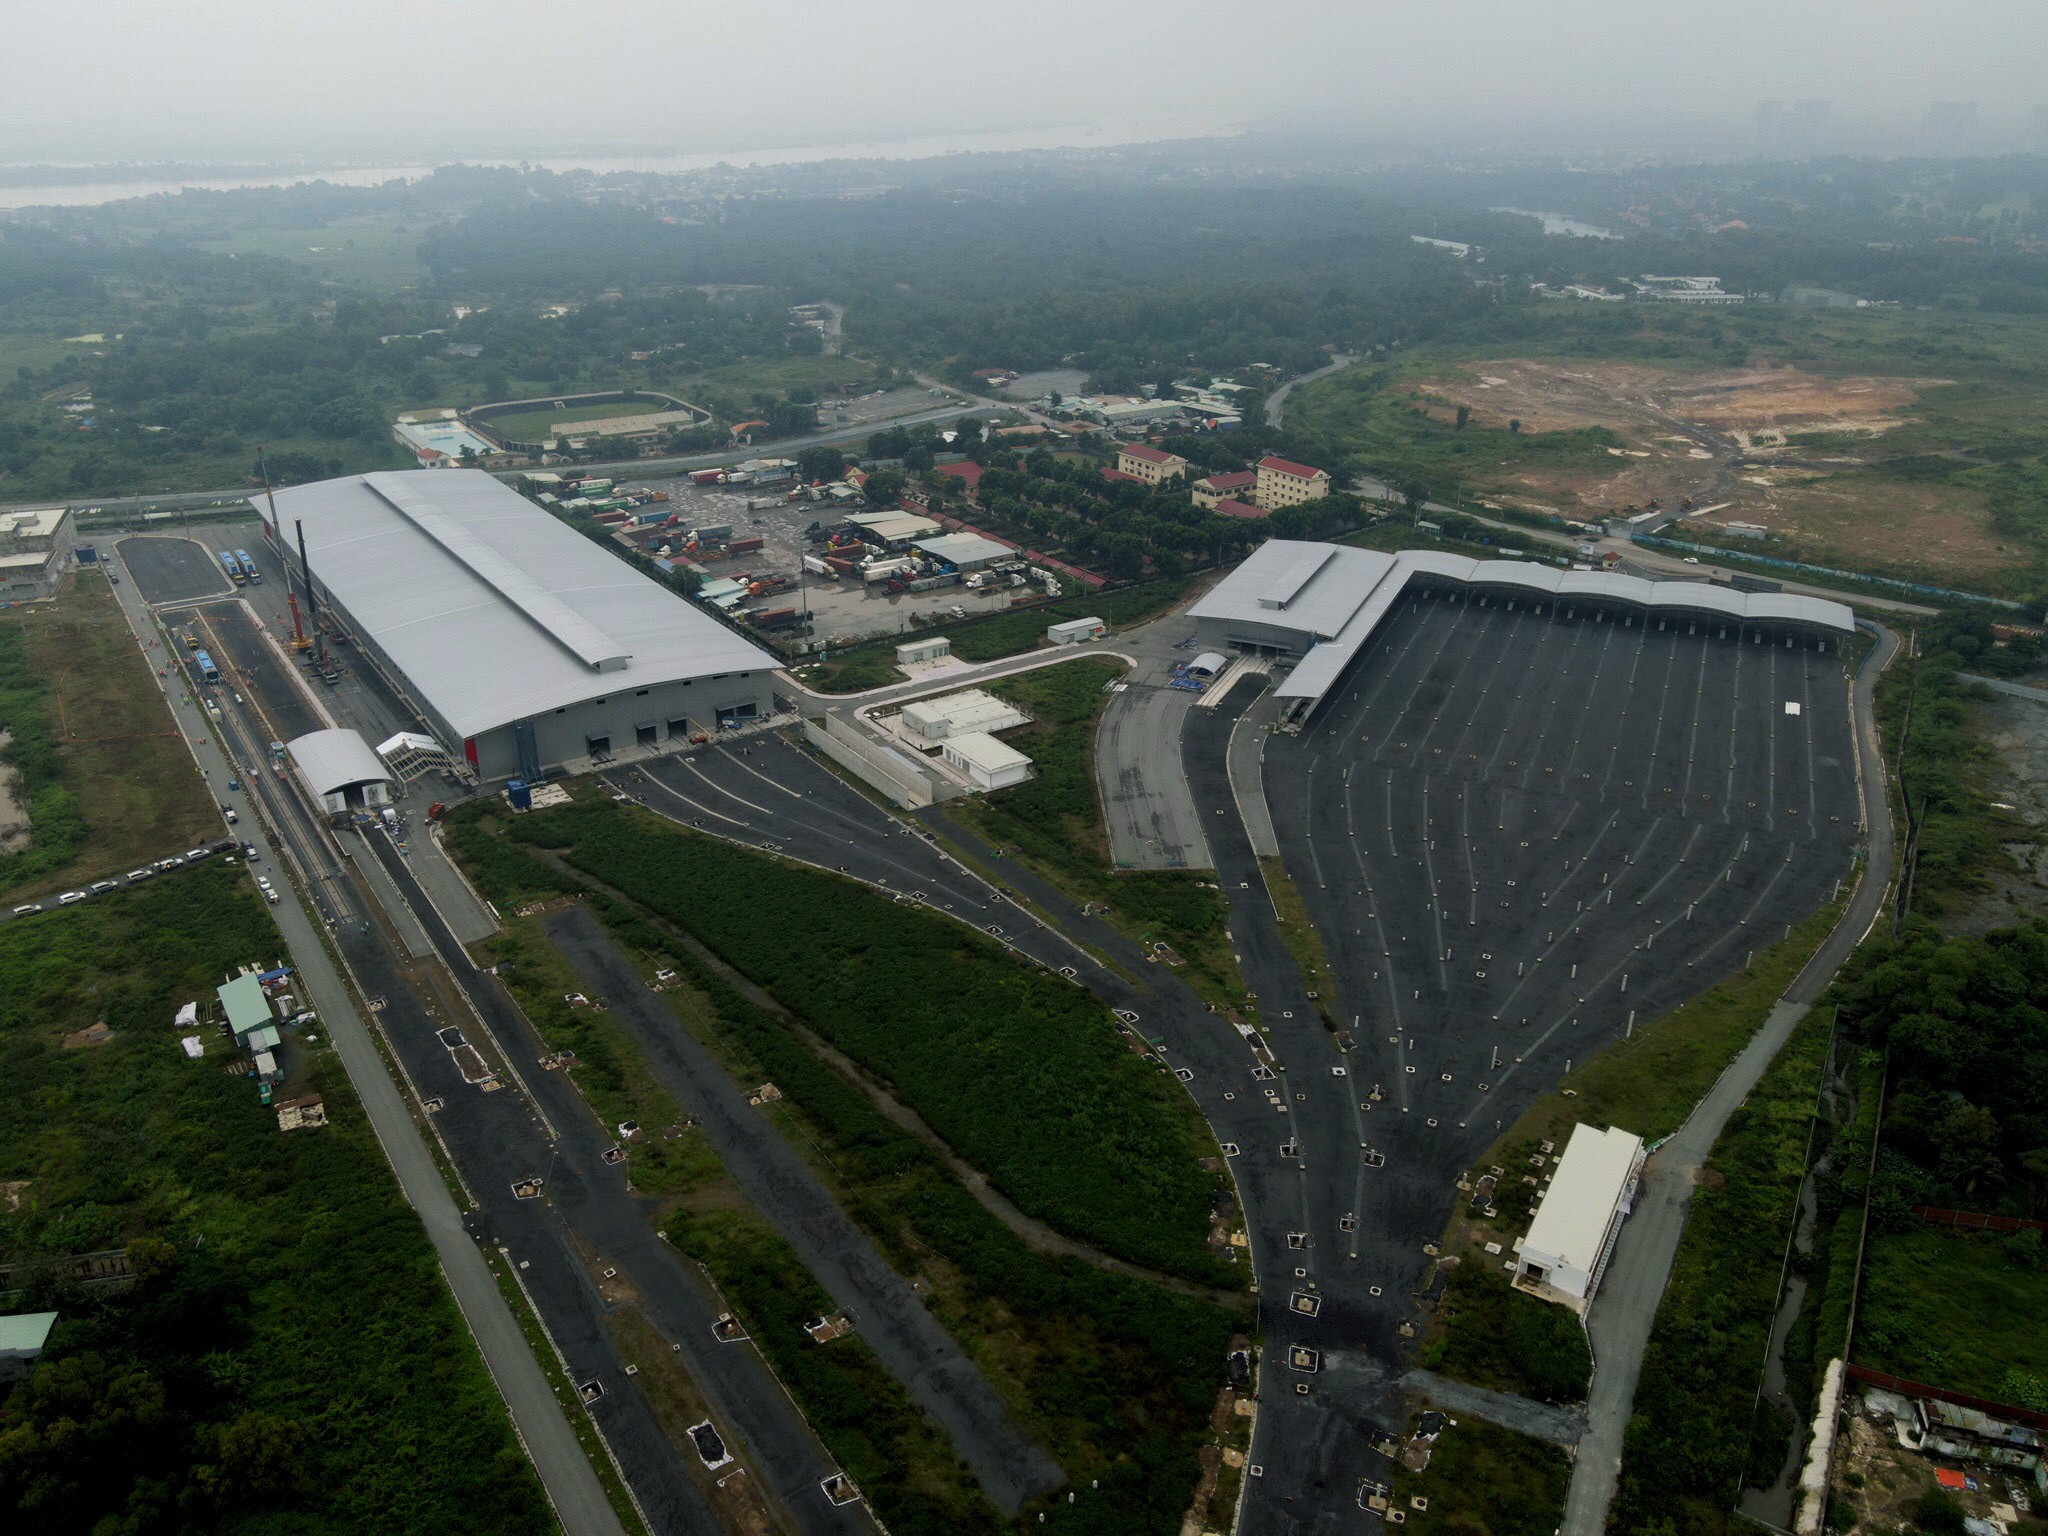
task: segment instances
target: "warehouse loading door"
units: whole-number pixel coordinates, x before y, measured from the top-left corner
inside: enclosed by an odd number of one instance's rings
[[[654,748],[658,742],[658,726],[652,723],[636,724],[636,740],[638,745],[645,748]]]
[[[742,704],[717,710],[717,722],[721,728],[731,728],[748,722],[756,718],[758,713],[757,706],[753,701]]]

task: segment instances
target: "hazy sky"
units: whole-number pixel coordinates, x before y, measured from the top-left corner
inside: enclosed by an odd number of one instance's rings
[[[10,65],[0,108],[0,161],[199,156],[541,154],[607,142],[711,150],[1112,122],[1187,129],[1203,123],[1329,129],[1450,142],[1505,135],[1641,143],[1746,132],[1758,97],[1831,97],[1834,142],[1908,147],[1930,100],[1976,100],[1987,141],[2017,142],[2047,90],[2048,2],[2022,0],[1728,0],[1682,6],[1630,0],[1262,0],[1045,0],[1001,6],[958,0],[97,0],[71,5],[0,0],[0,33]]]

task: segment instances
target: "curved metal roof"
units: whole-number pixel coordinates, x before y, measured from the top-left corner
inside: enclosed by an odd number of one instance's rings
[[[391,780],[392,774],[359,733],[346,729],[328,729],[305,734],[287,743],[287,750],[299,775],[313,793],[323,795],[366,783]]]
[[[1535,598],[1620,603],[1661,614],[1695,614],[1738,621],[1787,623],[1845,636],[1854,630],[1854,610],[1833,600],[1783,593],[1745,593],[1695,580],[1653,580],[1612,572],[1563,570],[1536,562],[1482,559],[1431,550],[1409,550],[1390,555],[1330,544],[1274,539],[1259,548],[1190,610],[1192,616],[1292,632],[1309,646],[1306,655],[1274,692],[1277,697],[1318,700],[1335,682],[1415,576],[1429,576],[1475,588],[1503,590]]]

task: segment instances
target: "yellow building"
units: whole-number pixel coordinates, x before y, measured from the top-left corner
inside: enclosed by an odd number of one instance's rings
[[[1139,444],[1120,445],[1118,468],[1121,473],[1154,486],[1172,479],[1184,478],[1188,465],[1183,457]]]
[[[1270,512],[1327,496],[1330,488],[1330,475],[1325,471],[1268,455],[1259,462],[1256,472],[1256,484],[1252,499],[1259,506]]]
[[[1241,498],[1255,494],[1257,472],[1246,470],[1224,473],[1213,473],[1195,481],[1191,488],[1191,499],[1194,505],[1205,508],[1214,508],[1222,501]]]

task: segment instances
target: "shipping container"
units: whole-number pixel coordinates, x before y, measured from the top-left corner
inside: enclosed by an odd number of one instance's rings
[[[691,471],[689,477],[693,484],[702,486],[718,483],[722,477],[723,471],[715,468]]]
[[[734,556],[761,551],[764,546],[763,538],[755,536],[731,541],[725,545],[726,553]]]

